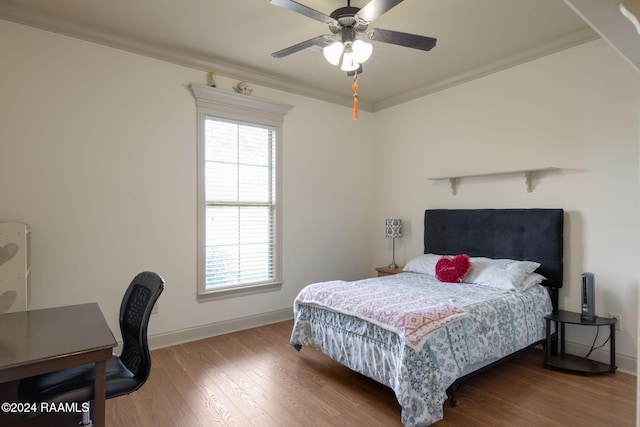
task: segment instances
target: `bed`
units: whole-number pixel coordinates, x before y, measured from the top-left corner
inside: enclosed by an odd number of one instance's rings
[[[294,324],[290,342],[298,351],[304,346],[316,347],[337,362],[392,388],[402,409],[402,424],[407,427],[427,426],[443,418],[443,403],[464,379],[534,345],[545,342],[545,315],[558,308],[558,289],[562,286],[563,266],[563,209],[440,209],[424,211],[424,253],[411,260],[400,274],[351,282],[335,281],[312,284],[305,287],[294,301]],[[465,254],[469,256],[471,268],[460,283],[443,282],[436,277],[433,266],[442,258],[463,260]]]

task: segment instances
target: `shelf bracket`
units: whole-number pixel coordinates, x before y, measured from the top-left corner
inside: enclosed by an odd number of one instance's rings
[[[454,195],[458,194],[457,193],[459,178],[455,177],[450,177],[449,180],[453,196]]]
[[[526,183],[527,192],[532,192],[532,178],[533,172],[531,171],[525,171],[524,174],[525,179]]]

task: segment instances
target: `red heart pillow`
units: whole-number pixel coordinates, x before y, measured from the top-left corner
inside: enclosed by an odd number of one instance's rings
[[[458,283],[462,281],[470,271],[471,266],[470,257],[466,253],[452,257],[445,256],[439,259],[436,265],[435,270],[436,276],[440,281],[445,282]]]

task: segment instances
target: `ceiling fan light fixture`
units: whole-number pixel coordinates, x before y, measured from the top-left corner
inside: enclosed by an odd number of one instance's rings
[[[360,64],[366,62],[370,57],[372,53],[373,48],[372,44],[361,40],[355,40],[352,45],[353,54],[354,56],[354,60]]]
[[[327,61],[333,65],[338,65],[341,57],[344,50],[344,47],[342,43],[337,41],[330,45],[323,48],[323,53]]]
[[[355,54],[352,52],[345,52],[343,56],[343,61],[341,66],[341,70],[349,72],[350,71],[354,71],[358,69],[360,65],[355,59]]]

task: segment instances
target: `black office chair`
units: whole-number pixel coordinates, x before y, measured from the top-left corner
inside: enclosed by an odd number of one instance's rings
[[[135,277],[127,289],[121,304],[119,320],[123,341],[123,349],[120,356],[113,355],[106,363],[106,398],[108,399],[131,393],[141,387],[149,377],[151,366],[151,361],[147,338],[147,329],[152,309],[164,288],[164,278],[153,272],[142,272]],[[95,364],[91,363],[79,366],[27,378],[20,381],[18,389],[18,402],[75,402],[82,403],[94,400]],[[90,412],[85,411],[81,425],[91,425]],[[24,414],[29,418],[35,418],[41,414],[37,413]]]

